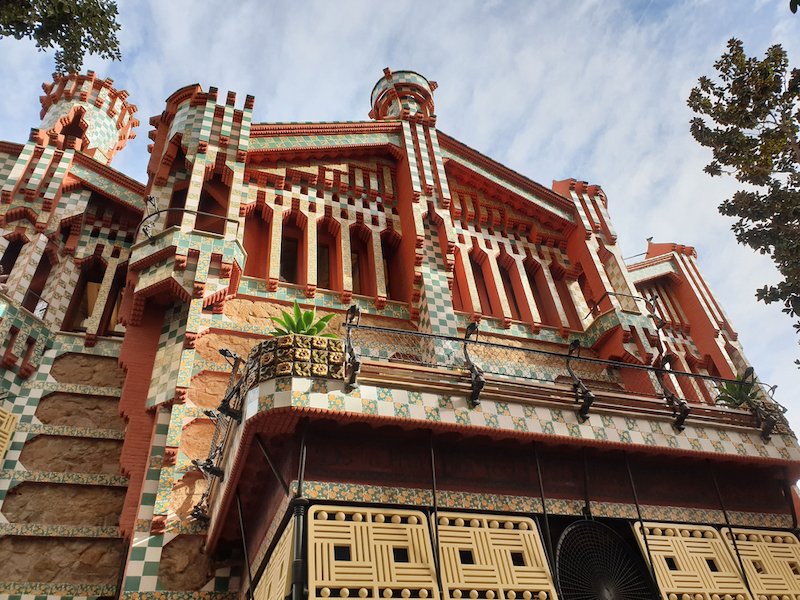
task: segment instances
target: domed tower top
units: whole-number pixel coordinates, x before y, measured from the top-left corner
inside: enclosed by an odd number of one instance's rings
[[[72,148],[82,152],[105,164],[110,163],[114,154],[125,147],[127,140],[135,138],[134,128],[140,124],[134,117],[137,107],[127,101],[128,91],[114,89],[112,79],[100,79],[90,70],[87,75],[71,74],[66,76],[54,75],[54,82],[42,84],[45,95],[40,97],[42,108],[40,115],[42,121],[39,129],[32,132],[33,137],[43,144],[51,144],[61,148]]]
[[[436,82],[430,81],[423,76],[413,71],[401,71],[393,72],[387,67],[384,71],[384,76],[376,83],[371,95],[372,108],[369,114],[370,118],[377,120],[401,119],[419,121],[434,126],[436,118],[434,111],[433,92],[438,87]]]

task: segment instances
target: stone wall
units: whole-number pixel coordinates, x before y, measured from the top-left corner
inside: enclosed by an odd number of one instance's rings
[[[20,457],[20,463],[30,470],[81,473],[102,473],[115,475],[119,473],[119,459],[122,446],[122,440],[78,438],[44,435],[40,435],[26,443],[22,450]]]
[[[3,580],[23,582],[57,582],[81,584],[115,584],[118,578],[124,551],[122,540],[90,539],[41,538],[24,538],[9,536],[0,539],[0,562]]]
[[[52,525],[99,526],[116,526],[119,521],[119,516],[126,492],[125,488],[112,488],[99,486],[63,485],[32,482],[23,482],[10,490],[3,503],[3,514],[11,523],[32,523]]]

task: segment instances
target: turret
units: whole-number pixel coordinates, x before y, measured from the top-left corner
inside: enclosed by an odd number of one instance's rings
[[[372,109],[369,114],[370,118],[377,120],[404,119],[421,121],[431,126],[435,125],[436,117],[434,111],[433,92],[438,86],[436,82],[430,81],[418,73],[411,71],[401,71],[393,72],[387,67],[384,71],[384,77],[378,81],[372,91],[371,98]]]
[[[134,117],[137,107],[127,101],[129,92],[113,88],[113,79],[100,79],[90,70],[87,75],[71,74],[66,76],[54,75],[54,82],[42,84],[45,95],[40,97],[42,108],[40,115],[42,121],[38,129],[32,131],[31,138],[43,145],[54,145],[60,149],[71,148],[93,157],[97,161],[109,164],[114,154],[126,146],[127,140],[135,138],[134,128],[140,124]]]

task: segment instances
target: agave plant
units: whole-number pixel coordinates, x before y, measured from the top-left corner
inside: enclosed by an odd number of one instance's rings
[[[298,335],[317,336],[331,338],[337,337],[332,333],[322,333],[334,315],[330,314],[316,319],[315,307],[310,310],[302,310],[295,300],[292,313],[283,310],[281,317],[269,317],[277,325],[270,333],[275,336],[280,336],[294,334]]]
[[[743,405],[757,400],[758,396],[758,391],[755,385],[755,381],[749,373],[742,375],[738,375],[735,380],[727,382],[718,386],[719,394],[715,400],[716,404],[726,406],[732,408],[739,408]]]

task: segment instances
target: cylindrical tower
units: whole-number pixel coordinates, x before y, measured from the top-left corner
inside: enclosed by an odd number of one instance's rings
[[[401,71],[393,72],[387,67],[384,71],[384,76],[376,83],[371,95],[372,108],[369,114],[370,118],[377,120],[404,119],[420,121],[434,126],[436,117],[434,111],[433,93],[437,86],[436,82],[430,81],[423,76],[413,71]]]
[[[72,148],[82,152],[105,164],[110,163],[113,155],[124,147],[127,141],[135,137],[134,129],[140,122],[133,117],[138,108],[127,101],[128,91],[114,89],[112,79],[100,79],[90,70],[87,75],[71,74],[66,76],[54,75],[54,82],[42,84],[45,95],[40,97],[42,108],[40,115],[42,121],[38,130],[34,130],[34,137],[43,145],[53,144],[60,148]]]

